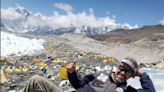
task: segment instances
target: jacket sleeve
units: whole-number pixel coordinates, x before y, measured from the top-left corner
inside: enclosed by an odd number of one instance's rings
[[[76,72],[70,73],[66,72],[68,73],[68,78],[72,86],[76,89],[77,89],[84,86],[86,84],[87,84],[95,78],[94,74],[90,74],[83,77],[82,78],[77,76]]]
[[[140,78],[140,80],[142,88],[138,89],[132,88],[134,87],[128,86],[128,87],[126,92],[156,92],[153,84],[151,80],[147,74],[145,73],[143,73]]]

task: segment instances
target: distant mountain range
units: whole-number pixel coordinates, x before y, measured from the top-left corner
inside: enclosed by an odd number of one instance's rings
[[[97,40],[102,41],[108,42],[111,43],[111,42],[116,43],[128,43],[140,40],[147,37],[151,38],[152,42],[153,41],[152,36],[154,36],[154,34],[160,33],[164,33],[164,25],[153,25],[149,26],[144,26],[141,28],[133,29],[129,30],[125,29],[117,29],[109,32],[105,34],[99,35],[88,36],[90,37]],[[154,38],[154,40],[156,39],[158,38]]]
[[[13,32],[21,33],[25,33],[39,35],[57,35],[65,33],[70,33],[68,32],[75,33],[81,33],[87,35],[97,35],[106,33],[112,30],[119,29],[129,29],[128,26],[119,24],[117,25],[110,25],[103,27],[98,27],[84,26],[78,27],[74,25],[73,25],[69,27],[63,27],[57,28],[55,27],[56,25],[51,26],[49,23],[45,23],[45,16],[43,16],[39,13],[35,13],[35,14],[23,8],[17,8],[13,11],[20,16],[18,18],[14,20],[8,19],[4,19],[2,18],[0,27],[4,27],[9,30]]]
[[[31,34],[36,35],[59,35],[65,33],[78,33],[86,35],[93,38],[97,40],[104,41],[114,42],[123,41],[123,43],[127,43],[133,41],[135,41],[139,39],[148,35],[150,35],[156,32],[164,32],[164,26],[162,25],[158,25],[144,26],[141,28],[130,29],[128,26],[119,24],[113,24],[106,26],[100,27],[84,26],[78,27],[72,24],[71,26],[67,27],[57,27],[56,28],[57,24],[56,25],[52,23],[53,24],[48,23],[51,21],[46,21],[47,19],[46,17],[39,13],[31,13],[33,12],[26,10],[28,9],[20,8],[15,8],[13,12],[19,15],[17,19],[13,19],[3,18],[2,17],[0,26],[12,32],[21,33]],[[55,19],[54,22],[56,21]],[[53,22],[52,20],[51,22]]]

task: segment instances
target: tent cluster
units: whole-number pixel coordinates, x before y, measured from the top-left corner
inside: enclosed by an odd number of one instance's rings
[[[117,59],[111,56],[105,56],[98,53],[89,52],[85,51],[78,51],[66,45],[60,44],[58,45],[51,45],[45,46],[47,49],[47,51],[43,53],[35,55],[15,56],[4,57],[0,57],[1,61],[0,60],[1,69],[1,73],[0,77],[5,81],[1,81],[1,84],[9,83],[7,84],[11,85],[9,84],[15,83],[19,84],[20,81],[26,81],[32,76],[36,74],[38,74],[44,77],[46,77],[52,81],[56,81],[54,82],[59,85],[62,80],[66,80],[68,79],[67,75],[67,71],[66,67],[68,63],[75,59],[77,60],[77,64],[76,69],[78,72],[80,77],[86,74],[91,73],[98,71],[105,70],[110,70],[112,65],[117,61]],[[19,79],[22,78],[21,80]]]
[[[33,72],[37,73],[38,72],[42,74],[46,73],[49,69],[51,70],[55,69],[53,70],[55,70],[58,72],[56,73],[58,77],[65,80],[68,79],[67,74],[66,66],[69,62],[66,60],[62,58],[56,56],[60,56],[56,53],[54,52],[49,56],[43,58],[39,57],[37,57],[31,58],[31,59],[30,63],[25,63],[25,62],[22,64],[17,64],[15,63],[19,63],[14,60],[14,58],[7,58],[1,57],[1,62],[3,62],[3,64],[1,70],[2,72],[3,70],[3,76],[5,72],[5,75],[20,74],[24,74]],[[96,61],[96,59],[101,61],[98,62],[102,62],[104,63],[109,62],[113,62],[117,60],[113,57],[112,57],[101,55],[91,53],[87,53],[83,51],[79,52],[76,52],[75,55],[75,57],[76,55],[78,60],[82,59],[82,57],[86,57],[88,56],[93,57]],[[77,65],[77,70],[82,69],[81,67],[86,67],[81,65],[80,64],[81,63],[77,63],[80,65]],[[58,67],[53,67],[53,69],[52,69],[51,69],[51,66],[56,66]]]

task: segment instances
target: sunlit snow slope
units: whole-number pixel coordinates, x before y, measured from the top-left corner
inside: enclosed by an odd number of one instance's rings
[[[1,30],[1,56],[7,56],[13,54],[18,56],[22,55],[35,53],[40,51],[44,49],[43,44],[45,41],[41,39],[32,39],[21,37],[19,37],[14,34],[3,32]]]

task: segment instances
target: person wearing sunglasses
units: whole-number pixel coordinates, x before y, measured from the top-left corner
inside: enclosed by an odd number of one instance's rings
[[[68,78],[71,84],[75,89],[75,91],[73,92],[156,92],[153,84],[147,73],[139,71],[137,63],[135,59],[131,57],[127,57],[120,60],[120,64],[118,65],[114,71],[112,71],[109,73],[102,71],[103,72],[98,72],[94,74],[89,74],[83,77],[81,77],[77,76],[77,73],[75,68],[76,66],[76,62],[69,63],[66,67],[67,68]],[[63,92],[63,90],[62,90],[51,82],[44,78],[40,76],[36,75],[37,76],[32,77],[25,87],[19,92]],[[131,78],[135,77],[136,76],[140,77],[140,80],[142,88],[138,89],[136,89],[132,87],[127,85],[127,81],[130,77]]]
[[[76,92],[156,92],[153,84],[151,80],[147,74],[147,73],[139,71],[138,66],[138,65],[135,59],[131,57],[127,57],[120,60],[120,64],[117,66],[115,71],[111,71],[111,73],[101,72],[93,74],[87,75],[85,77],[81,78],[78,77],[75,70],[75,63],[71,63],[67,68],[68,68],[68,77],[71,84],[76,90]],[[127,81],[129,78],[133,78],[136,76],[140,77],[140,80],[142,88],[138,89],[136,89],[132,87],[127,85]]]

